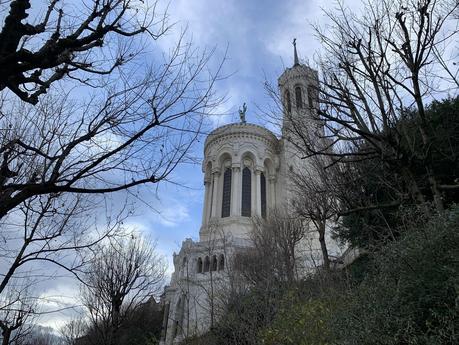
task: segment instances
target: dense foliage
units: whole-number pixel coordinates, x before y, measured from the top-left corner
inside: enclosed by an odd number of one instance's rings
[[[141,305],[130,313],[122,327],[117,332],[117,343],[125,345],[153,345],[157,344],[160,337],[163,314],[162,308],[152,299],[150,301]],[[83,337],[77,340],[76,345],[88,345],[103,344],[98,334],[100,333],[93,328],[89,329]]]
[[[388,241],[392,240],[399,235],[397,225],[403,223],[406,217],[410,217],[411,213],[403,212],[403,208],[410,207],[418,202],[409,197],[408,188],[401,177],[403,173],[404,166],[411,165],[414,172],[414,178],[426,202],[433,201],[424,167],[426,160],[430,161],[441,186],[453,185],[459,173],[459,110],[459,97],[432,102],[426,110],[428,118],[430,140],[432,144],[431,148],[427,153],[420,149],[411,157],[400,157],[400,165],[388,165],[381,159],[366,160],[349,166],[345,170],[340,182],[343,187],[339,193],[345,209],[356,211],[344,214],[341,224],[336,230],[337,237],[355,247],[364,248],[382,245]],[[393,131],[406,133],[400,146],[420,147],[421,137],[416,128],[416,111],[405,111]],[[442,189],[442,199],[447,207],[454,203],[459,201],[459,189]],[[368,205],[381,206],[370,209],[366,209]],[[417,217],[419,213],[427,212],[419,211],[412,216]]]
[[[459,338],[456,330],[459,320],[458,292],[459,282],[459,263],[457,256],[459,245],[459,207],[453,207],[451,211],[433,218],[426,225],[421,225],[422,219],[406,228],[401,239],[388,245],[374,255],[373,264],[369,267],[367,275],[359,285],[347,291],[341,296],[342,301],[333,313],[332,327],[336,336],[335,344],[457,344]]]
[[[457,303],[459,296],[459,262],[456,257],[459,246],[459,207],[455,206],[450,210],[427,221],[422,220],[406,225],[399,240],[386,245],[382,250],[357,261],[346,270],[328,275],[316,274],[287,289],[278,290],[278,299],[267,298],[263,291],[253,290],[233,303],[218,325],[205,337],[193,340],[192,344],[263,344],[272,345],[379,344],[384,345],[407,344],[456,344],[459,340],[457,329],[459,318],[459,307]]]

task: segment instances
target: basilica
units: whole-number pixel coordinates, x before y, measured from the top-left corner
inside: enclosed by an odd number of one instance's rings
[[[170,283],[165,289],[162,299],[165,311],[161,344],[167,345],[178,343],[186,337],[201,334],[209,330],[218,315],[219,297],[226,292],[230,283],[233,258],[238,251],[250,247],[250,234],[253,224],[253,217],[266,217],[271,210],[279,208],[288,209],[292,183],[289,172],[298,169],[307,169],[307,163],[302,159],[287,135],[290,116],[303,116],[311,118],[311,128],[317,128],[312,119],[315,99],[313,90],[317,89],[318,81],[318,72],[299,62],[295,45],[293,66],[286,69],[278,79],[279,91],[282,96],[284,109],[282,135],[278,137],[266,128],[245,121],[245,106],[240,112],[241,121],[220,127],[211,132],[205,141],[202,168],[204,179],[205,193],[201,227],[199,233],[199,241],[185,239],[180,250],[173,258],[175,271],[172,275]]]

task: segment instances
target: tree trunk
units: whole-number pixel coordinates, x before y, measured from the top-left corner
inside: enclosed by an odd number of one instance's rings
[[[326,244],[325,237],[326,225],[326,221],[320,221],[318,222],[319,242],[320,242],[323,259],[323,267],[327,273],[330,269],[330,263],[327,246]]]
[[[210,319],[211,317],[210,324],[210,329],[213,330],[214,326],[214,293],[213,278],[212,269],[210,269],[210,279],[211,287],[210,306]]]
[[[3,330],[2,333],[3,340],[2,341],[2,345],[8,345],[9,343],[10,338],[11,334],[11,329],[7,328]]]
[[[121,305],[122,304],[117,301],[113,302],[113,310],[112,321],[109,338],[109,345],[113,345],[117,344],[116,335],[117,331],[119,327],[119,317]]]

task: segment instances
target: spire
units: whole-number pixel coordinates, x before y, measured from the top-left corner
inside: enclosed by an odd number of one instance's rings
[[[296,47],[296,38],[293,39],[294,53],[294,66],[299,65],[299,61]]]

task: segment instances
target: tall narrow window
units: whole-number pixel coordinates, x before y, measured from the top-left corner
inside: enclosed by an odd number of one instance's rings
[[[187,259],[188,258],[184,257],[182,263],[182,275],[184,276],[188,274]]]
[[[266,188],[266,179],[264,173],[261,173],[260,178],[261,187],[260,185],[261,206],[261,214],[263,218],[266,218],[267,208]]]
[[[224,270],[225,265],[225,261],[224,254],[220,254],[218,266],[218,268],[219,272],[220,270]]]
[[[288,112],[291,112],[291,101],[290,92],[287,90],[285,94],[285,101],[286,105],[285,105]]]
[[[250,217],[251,215],[251,172],[249,168],[245,167],[242,172],[242,200],[241,215],[246,217]]]
[[[202,273],[203,271],[203,263],[201,258],[198,258],[197,261],[197,273]]]
[[[209,272],[210,268],[210,260],[209,256],[206,256],[204,262],[204,267],[203,271],[205,272]]]
[[[303,103],[302,98],[302,92],[301,87],[297,86],[296,88],[295,86],[295,94],[296,102],[296,106],[298,109],[302,108]]]
[[[211,271],[217,271],[218,265],[217,256],[215,255],[213,255],[211,265]]]
[[[309,85],[307,89],[308,95],[308,104],[310,108],[314,108],[314,104],[315,102],[318,103],[318,94],[317,90],[314,86],[310,85]]]
[[[231,168],[227,168],[224,173],[223,185],[222,204],[222,212],[221,217],[229,217],[230,215],[231,192],[231,188],[232,172]]]
[[[313,108],[313,101],[312,90],[311,86],[308,86],[307,91],[308,104],[309,108]]]

